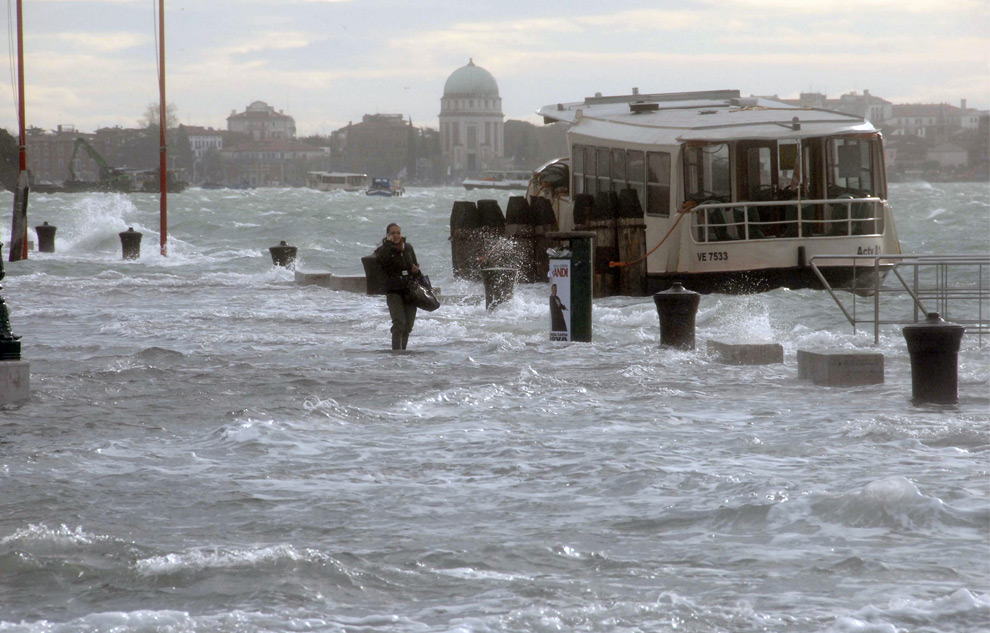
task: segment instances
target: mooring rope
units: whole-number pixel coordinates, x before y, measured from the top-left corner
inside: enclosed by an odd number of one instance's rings
[[[660,247],[672,233],[683,217],[693,210],[697,203],[689,200],[685,202],[678,211],[678,217],[665,235],[655,247],[642,256],[632,261],[609,261],[609,268],[618,267],[624,267],[637,264],[646,259]]]

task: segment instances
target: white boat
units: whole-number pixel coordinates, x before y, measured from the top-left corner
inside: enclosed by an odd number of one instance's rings
[[[525,190],[528,186],[532,173],[531,171],[521,171],[517,170],[503,171],[488,170],[483,172],[477,177],[464,179],[462,183],[466,190],[483,189],[516,190]]]
[[[338,191],[357,192],[364,191],[368,186],[368,175],[357,173],[335,172],[316,171],[307,173],[307,187],[323,191]]]
[[[820,287],[820,282],[807,263],[813,255],[899,255],[900,247],[887,195],[882,139],[878,130],[862,118],[838,112],[794,106],[763,98],[741,98],[737,90],[693,93],[639,94],[587,98],[583,102],[551,104],[538,110],[547,122],[562,121],[571,124],[567,134],[569,160],[552,163],[558,182],[561,166],[569,164],[569,186],[550,186],[537,170],[527,195],[550,198],[562,232],[583,228],[582,216],[590,197],[613,191],[627,205],[637,203],[645,226],[646,292],[668,289],[675,280],[696,291],[752,292],[781,287]],[[867,270],[851,268],[849,260],[816,260],[827,280],[842,282]]]

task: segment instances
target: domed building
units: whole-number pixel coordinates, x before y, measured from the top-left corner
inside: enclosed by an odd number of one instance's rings
[[[450,169],[450,175],[473,174],[485,169],[493,169],[499,167],[496,163],[504,154],[504,139],[503,116],[497,82],[488,71],[474,64],[472,59],[464,66],[454,71],[445,82],[439,117],[441,147],[442,155]]]

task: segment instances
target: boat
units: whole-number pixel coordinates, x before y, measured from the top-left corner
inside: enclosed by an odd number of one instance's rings
[[[336,191],[357,192],[365,190],[368,185],[368,177],[366,174],[356,173],[316,171],[307,173],[307,187],[323,191]]]
[[[366,195],[370,196],[387,197],[403,196],[404,189],[396,183],[394,183],[388,178],[372,178],[371,185],[366,191]]]
[[[516,190],[526,190],[533,172],[529,171],[510,170],[506,171],[487,170],[482,172],[477,178],[467,178],[463,180],[462,184],[466,190],[481,189]]]
[[[768,98],[742,98],[738,90],[645,94],[634,94],[590,97],[580,102],[550,104],[537,110],[546,122],[566,122],[569,156],[536,171],[526,195],[531,203],[538,197],[550,199],[561,231],[589,229],[588,208],[599,207],[591,216],[599,219],[609,206],[620,217],[636,217],[645,259],[644,290],[647,294],[669,289],[676,281],[697,292],[758,292],[780,287],[823,287],[808,262],[813,256],[892,255],[901,253],[892,211],[888,203],[882,139],[879,131],[864,118],[828,110],[795,106]],[[872,288],[873,266],[854,267],[849,259],[814,261],[829,282],[839,286],[852,280]],[[606,268],[637,264],[621,261],[614,250],[607,253]],[[566,166],[570,177],[559,176]]]

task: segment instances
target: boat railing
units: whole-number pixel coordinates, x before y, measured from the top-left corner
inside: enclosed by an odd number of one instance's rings
[[[916,255],[817,255],[809,258],[809,265],[854,329],[861,324],[873,324],[875,344],[879,344],[880,328],[884,325],[904,325],[924,320],[928,313],[937,312],[945,320],[964,326],[968,335],[976,334],[980,348],[984,336],[990,334],[990,254]],[[848,286],[832,286],[820,269],[825,266],[841,266],[851,264],[852,270]],[[872,275],[856,275],[856,267],[874,270]],[[872,305],[867,306],[865,315],[859,305],[868,299]],[[837,290],[851,291],[841,298]],[[871,280],[864,285],[863,278]]]
[[[884,201],[876,197],[855,198],[842,197],[838,198],[799,200],[743,201],[730,203],[708,200],[693,208],[692,236],[697,243],[797,238],[803,239],[848,236],[882,235],[884,231]]]

